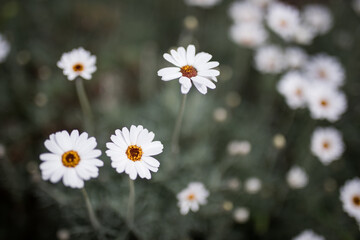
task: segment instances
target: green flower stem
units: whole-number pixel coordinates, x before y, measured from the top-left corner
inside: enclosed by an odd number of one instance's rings
[[[93,123],[93,118],[91,109],[88,98],[87,97],[82,78],[78,78],[75,80],[76,84],[76,89],[77,93],[80,103],[83,113],[85,129],[91,134],[94,134]]]
[[[129,178],[129,196],[128,203],[127,216],[128,224],[130,227],[131,229],[134,225],[134,216],[135,198],[135,190],[134,181]]]
[[[176,122],[176,123],[172,137],[171,147],[171,151],[174,155],[175,154],[179,152],[179,139],[181,128],[183,118],[186,102],[187,94],[184,94],[182,100],[181,106],[179,112]]]
[[[99,230],[101,227],[101,226],[96,216],[91,204],[90,200],[86,191],[85,188],[80,189],[82,190],[83,196],[85,200],[86,205],[88,212],[88,216],[89,214],[90,221],[92,225],[95,230]]]

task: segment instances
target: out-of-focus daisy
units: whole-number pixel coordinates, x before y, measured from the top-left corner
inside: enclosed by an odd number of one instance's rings
[[[95,137],[88,138],[88,134],[84,131],[80,136],[78,130],[73,130],[70,135],[67,131],[56,132],[55,134],[51,134],[48,140],[45,141],[45,146],[51,153],[44,153],[40,155],[40,159],[43,161],[40,165],[43,180],[49,180],[53,183],[63,180],[64,185],[74,188],[84,188],[84,180],[88,180],[91,178],[96,178],[98,175],[98,167],[103,166],[103,162],[97,158],[101,155],[101,151],[95,148],[97,144]]]
[[[254,194],[260,191],[262,187],[262,183],[261,180],[255,177],[250,177],[252,178],[249,178],[245,181],[244,186],[245,190],[250,194]]]
[[[239,223],[244,223],[248,221],[250,215],[250,211],[247,208],[243,207],[239,207],[235,209],[233,215],[235,221]]]
[[[237,23],[255,23],[260,24],[263,18],[263,10],[257,5],[250,1],[237,1],[232,4],[229,9],[229,14],[232,19]]]
[[[159,161],[151,156],[159,155],[163,150],[163,144],[159,141],[153,141],[155,136],[153,132],[150,132],[141,125],[137,126],[131,125],[130,130],[125,127],[121,130],[117,129],[111,137],[112,142],[108,142],[106,145],[109,150],[106,151],[107,156],[111,158],[112,162],[111,165],[119,173],[125,172],[133,180],[137,179],[137,174],[141,178],[151,179],[151,175],[150,171],[157,172],[160,165]]]
[[[178,204],[178,205],[180,209],[180,213],[183,215],[187,214],[190,210],[194,212],[198,211],[200,206],[201,205],[205,205],[207,202],[207,198],[209,195],[209,193],[202,183],[198,182],[192,182],[188,184],[187,188],[183,189],[180,193],[177,194]]]
[[[346,110],[347,108],[347,103],[345,95],[341,92],[333,87],[326,84],[310,84],[306,93],[306,97],[308,105],[312,118],[317,119],[325,119],[329,121],[333,122],[337,121]]]
[[[57,66],[63,70],[63,74],[67,76],[68,80],[73,80],[78,77],[81,77],[89,81],[92,77],[92,75],[96,70],[96,56],[92,55],[89,51],[87,51],[81,47],[68,52],[62,54],[61,59],[57,62]]]
[[[304,50],[298,47],[287,47],[285,51],[285,60],[287,64],[287,67],[294,69],[300,69],[306,62],[308,58],[308,56]]]
[[[265,8],[269,5],[271,5],[269,4],[273,2],[276,0],[249,0],[252,2],[259,6],[259,7],[264,8]]]
[[[342,135],[339,131],[331,127],[326,128],[316,128],[312,136],[311,143],[311,150],[314,155],[317,156],[324,165],[327,165],[336,160],[340,158],[344,151],[344,144],[342,139]]]
[[[315,233],[311,230],[305,230],[298,235],[291,240],[325,240],[325,238]]]
[[[10,51],[10,45],[8,41],[0,34],[0,63],[4,61],[8,55]]]
[[[204,8],[209,8],[221,2],[221,0],[185,0],[185,3],[190,6],[196,6]]]
[[[344,211],[350,216],[355,218],[359,223],[360,219],[360,180],[359,178],[355,178],[351,180],[348,180],[340,190],[340,198],[342,202]]]
[[[170,50],[171,55],[167,53],[163,54],[164,59],[171,63],[177,67],[171,67],[163,68],[158,71],[158,76],[160,76],[163,81],[167,81],[175,79],[179,79],[179,83],[181,84],[181,91],[183,94],[187,94],[191,88],[193,83],[200,93],[205,94],[207,93],[207,88],[214,89],[217,87],[212,81],[218,82],[216,77],[221,73],[217,70],[213,69],[219,65],[219,63],[215,61],[211,61],[212,55],[202,52],[195,54],[195,45],[189,45],[186,51],[184,47],[180,47],[176,50]]]
[[[327,7],[324,6],[319,4],[308,4],[303,11],[303,19],[305,24],[314,30],[316,34],[324,34],[330,30],[332,26],[333,20],[332,15]]]
[[[339,86],[343,85],[345,77],[344,69],[338,59],[334,57],[329,56],[325,54],[319,54],[314,56],[313,56],[305,67],[306,74],[309,80],[316,82],[321,82],[333,85],[334,86]]]
[[[298,189],[302,188],[306,186],[308,182],[308,177],[306,173],[301,167],[297,166],[293,166],[288,172],[286,178],[287,182],[290,187],[294,189]]]
[[[251,150],[251,146],[250,142],[246,141],[238,141],[234,140],[236,141],[231,141],[228,145],[227,149],[228,149],[229,154],[234,156],[237,155],[247,155]]]
[[[311,28],[303,24],[300,24],[296,29],[294,34],[294,38],[293,40],[297,43],[303,45],[310,45],[315,37],[316,36],[314,30]]]
[[[295,8],[289,5],[277,2],[270,5],[268,9],[268,13],[266,17],[267,23],[271,30],[272,30],[281,37],[285,40],[291,40],[294,36],[300,22],[299,11]]]
[[[286,65],[285,64],[283,51],[277,46],[273,45],[266,45],[268,46],[263,46],[257,49],[254,59],[255,61],[255,66],[257,70],[263,73],[273,73],[271,74],[279,73],[283,71]]]
[[[277,85],[277,88],[280,93],[281,94],[285,97],[286,101],[290,108],[294,109],[298,108],[305,107],[306,103],[306,92],[308,83],[306,79],[299,72],[295,71],[291,71],[284,75],[280,80]]]
[[[261,45],[266,41],[267,37],[267,33],[261,24],[253,23],[244,23],[242,24],[237,24],[233,25],[230,29],[230,36],[233,41],[238,44],[246,47],[253,48]]]

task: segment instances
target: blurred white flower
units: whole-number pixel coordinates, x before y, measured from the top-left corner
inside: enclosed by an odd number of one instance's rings
[[[257,49],[254,59],[255,61],[255,68],[259,71],[263,73],[273,73],[271,74],[279,73],[283,71],[286,65],[283,52],[278,46],[272,45],[266,45],[268,46],[263,46]]]
[[[190,210],[194,212],[198,211],[200,206],[201,205],[205,205],[207,202],[207,198],[209,195],[209,193],[202,183],[198,182],[192,182],[188,184],[187,188],[183,189],[180,193],[177,194],[178,203],[179,209],[180,207],[180,212],[182,215],[186,215]]]
[[[355,218],[359,223],[360,219],[360,179],[358,178],[354,178],[354,179],[346,181],[344,185],[340,190],[340,198],[342,202],[344,211],[350,216]]]
[[[8,55],[10,51],[10,45],[8,41],[6,40],[4,36],[0,34],[0,63],[4,61],[5,61],[5,60]]]
[[[296,47],[287,47],[285,51],[285,59],[288,68],[296,69],[300,69],[306,63],[308,59],[308,55],[306,53],[302,48]]]
[[[205,8],[209,8],[221,2],[221,0],[185,0],[185,3],[190,6],[196,6]]]
[[[89,51],[87,51],[81,47],[68,52],[62,54],[61,59],[57,62],[57,66],[63,70],[63,74],[67,76],[68,80],[73,80],[77,77],[81,77],[89,81],[92,77],[92,75],[96,70],[96,56],[92,55]]]
[[[242,46],[252,48],[257,47],[263,44],[266,40],[268,36],[267,32],[265,30],[261,24],[253,23],[243,23],[241,24],[237,24],[233,25],[230,29],[230,36],[233,41],[238,44]]]
[[[291,188],[296,189],[304,188],[307,185],[308,181],[308,177],[306,173],[301,167],[297,166],[293,166],[288,172],[286,178],[288,184]]]
[[[339,131],[331,127],[323,128],[317,127],[312,135],[311,144],[311,150],[314,155],[318,157],[321,162],[325,165],[328,165],[335,160],[340,158],[344,151],[344,143],[342,139],[342,135]]]
[[[270,4],[266,18],[268,26],[272,30],[282,38],[287,41],[293,38],[297,29],[299,25],[300,19],[300,15],[298,9],[289,5],[278,2]]]
[[[344,84],[345,76],[345,72],[343,67],[339,61],[336,57],[332,57],[325,54],[319,54],[314,56],[313,56],[305,67],[305,71],[307,76],[309,80],[316,82],[320,82],[330,84],[334,86],[340,86]]]
[[[167,81],[175,79],[179,79],[179,83],[181,84],[181,90],[182,94],[187,94],[191,88],[193,83],[200,93],[205,94],[207,93],[207,88],[214,89],[216,88],[215,84],[212,81],[218,82],[216,77],[221,73],[217,70],[211,68],[218,67],[219,63],[215,61],[209,62],[212,57],[209,53],[202,52],[195,54],[195,45],[189,45],[186,51],[184,47],[180,47],[176,50],[170,50],[171,55],[167,53],[163,54],[164,59],[171,63],[177,67],[171,67],[163,68],[158,71],[158,76],[160,76],[163,81]]]
[[[237,155],[247,155],[251,150],[251,146],[250,142],[246,141],[231,141],[228,145],[228,150],[229,154],[234,156]]]
[[[239,207],[235,209],[233,215],[234,220],[239,223],[244,223],[248,221],[250,214],[249,210],[247,208],[243,207]]]
[[[333,87],[326,84],[310,84],[306,93],[306,97],[308,105],[312,118],[317,119],[325,119],[331,122],[334,122],[340,119],[341,115],[346,111],[347,107],[347,101],[345,95],[341,92]]]
[[[310,45],[315,37],[315,33],[313,29],[303,24],[299,24],[295,31],[294,37],[294,41],[299,44],[306,45]]]
[[[106,145],[108,149],[106,153],[112,160],[111,166],[119,173],[125,172],[133,180],[137,179],[137,174],[141,178],[151,179],[151,175],[150,171],[157,172],[160,165],[159,161],[151,156],[160,154],[163,150],[163,144],[159,141],[153,141],[155,134],[150,132],[141,125],[137,126],[132,125],[129,130],[125,127],[121,130],[117,129],[111,137],[112,142],[108,142]]]
[[[262,187],[262,183],[261,180],[255,177],[251,177],[253,178],[249,178],[245,181],[244,185],[246,192],[248,192],[250,194],[254,194],[260,191]]]
[[[305,107],[306,103],[306,92],[308,83],[306,79],[297,71],[291,71],[282,76],[282,77],[278,83],[277,86],[277,91],[284,96],[289,107],[293,109]]]
[[[352,3],[353,8],[356,13],[360,15],[360,0],[353,0]]]
[[[219,107],[220,108],[216,108],[213,113],[213,117],[215,121],[220,122],[224,122],[227,118],[227,110],[225,108]]]
[[[274,2],[276,0],[249,0],[254,3],[260,7],[263,8],[267,7],[270,3]]]
[[[233,190],[237,190],[241,187],[241,183],[238,179],[234,177],[235,178],[232,178],[227,181],[227,185],[229,188],[229,189]]]
[[[311,230],[305,230],[298,235],[291,240],[325,240],[325,238],[315,233]]]
[[[280,134],[276,134],[273,138],[273,142],[274,146],[278,149],[281,149],[285,147],[286,143],[286,137],[285,139],[284,135]]]
[[[261,22],[263,18],[263,11],[259,6],[254,3],[250,1],[236,1],[230,6],[229,10],[229,14],[231,18],[236,22],[234,23],[242,23],[240,24],[247,23],[252,23],[261,24]]]
[[[51,134],[48,140],[45,141],[45,146],[51,153],[44,153],[40,155],[40,159],[43,161],[40,165],[43,180],[49,180],[53,183],[60,181],[62,177],[64,185],[73,188],[84,188],[84,180],[88,180],[91,178],[96,178],[98,175],[98,167],[103,166],[103,162],[97,158],[101,155],[101,151],[95,148],[97,144],[95,137],[88,138],[88,134],[84,131],[80,136],[78,130],[73,130],[70,135],[67,131],[56,132],[55,134]]]
[[[329,9],[326,7],[322,5],[318,4],[309,4],[304,9],[302,14],[303,14],[302,18],[303,18],[305,24],[313,29],[316,34],[324,34],[330,30],[332,26],[333,22],[333,18],[331,13]]]

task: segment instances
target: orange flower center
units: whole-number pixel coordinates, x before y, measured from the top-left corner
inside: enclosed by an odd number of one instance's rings
[[[321,106],[323,107],[327,107],[329,103],[328,102],[328,101],[323,99],[323,100],[320,101]]]
[[[136,145],[131,145],[127,148],[126,153],[127,157],[131,160],[135,162],[136,161],[142,160],[141,159],[143,152],[141,148]]]
[[[187,197],[187,199],[191,201],[195,199],[195,195],[193,194],[189,194]]]
[[[83,64],[78,63],[74,65],[73,66],[73,70],[76,72],[80,72],[84,70],[84,68]]]
[[[180,70],[180,71],[184,77],[190,78],[193,77],[197,76],[197,71],[194,67],[189,65],[187,65],[183,66]]]
[[[356,196],[353,196],[352,200],[355,206],[356,205],[358,207],[360,207],[360,196],[358,195],[354,195]]]
[[[299,87],[297,90],[296,88],[295,94],[299,97],[301,97],[303,94],[301,89]]]
[[[318,76],[322,79],[325,79],[327,76],[326,71],[322,69],[321,68],[318,72]]]
[[[66,152],[62,155],[62,162],[65,167],[73,168],[77,166],[78,165],[80,161],[80,157],[76,151],[71,150]]]
[[[330,147],[330,143],[326,141],[324,141],[323,144],[323,148],[325,149],[329,149]]]

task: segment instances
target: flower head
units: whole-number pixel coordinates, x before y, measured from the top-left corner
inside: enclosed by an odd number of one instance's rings
[[[277,46],[273,45],[266,45],[268,46],[263,46],[257,49],[254,59],[255,61],[255,68],[259,71],[263,73],[270,73],[274,74],[279,73],[283,71],[286,65],[285,64],[283,51]]]
[[[342,136],[340,132],[334,128],[330,127],[326,128],[316,128],[312,136],[311,143],[311,150],[314,155],[318,157],[323,164],[326,165],[330,164],[331,162],[340,158],[344,151],[344,144],[342,138]]]
[[[229,14],[232,19],[237,23],[255,23],[260,24],[263,18],[263,9],[254,3],[250,1],[237,1],[232,4],[229,9]]]
[[[200,205],[205,205],[207,202],[207,198],[209,195],[209,193],[202,183],[198,182],[192,182],[188,184],[187,188],[183,189],[180,193],[177,194],[178,204],[180,208],[180,212],[182,215],[186,215],[190,210],[194,212],[198,211]]]
[[[254,194],[260,191],[262,187],[262,183],[261,180],[255,177],[250,177],[252,178],[248,178],[245,182],[244,185],[246,192],[248,192],[250,194]]]
[[[130,179],[136,180],[138,174],[140,178],[152,179],[150,171],[157,172],[160,165],[159,161],[151,156],[160,154],[163,150],[163,144],[159,141],[153,141],[155,136],[153,132],[150,132],[141,125],[137,126],[132,125],[129,130],[125,127],[121,130],[117,129],[111,137],[112,142],[108,142],[106,145],[109,150],[106,151],[107,156],[111,158],[112,162],[111,165],[119,174],[124,172],[129,175]]]
[[[235,209],[233,215],[235,221],[239,223],[244,223],[248,221],[250,214],[249,210],[247,208],[243,207],[239,207]]]
[[[295,189],[299,189],[304,187],[307,185],[308,181],[308,177],[306,173],[301,167],[297,166],[293,166],[288,172],[286,178],[287,182],[291,188]]]
[[[60,61],[57,62],[57,66],[63,70],[63,74],[67,76],[68,80],[72,81],[73,80],[78,77],[81,77],[87,80],[91,79],[92,75],[97,69],[95,65],[96,61],[96,56],[89,54],[91,53],[81,47],[68,52],[62,54]]]
[[[298,235],[291,240],[325,240],[325,238],[315,233],[311,230],[305,230]]]
[[[284,96],[288,105],[293,109],[304,107],[305,107],[306,103],[306,97],[305,99],[308,82],[307,81],[299,72],[295,71],[291,71],[286,74],[282,77],[278,83],[277,88],[280,93]]]
[[[294,37],[294,41],[299,44],[306,45],[307,45],[311,44],[316,35],[315,36],[315,31],[311,28],[307,26],[304,24],[299,24],[297,28],[295,30]]]
[[[8,41],[0,34],[0,62],[3,62],[6,58],[8,55],[10,51],[10,45]]]
[[[261,24],[253,23],[243,23],[241,24],[237,24],[233,25],[230,29],[230,36],[233,41],[238,44],[249,48],[253,48],[262,45],[266,40],[268,36],[267,33]]]
[[[170,50],[171,55],[167,53],[163,54],[164,59],[171,63],[177,67],[169,67],[158,70],[158,76],[160,76],[163,81],[167,81],[175,79],[179,79],[179,83],[181,84],[181,91],[183,94],[187,94],[191,88],[193,83],[200,93],[205,94],[207,93],[207,88],[214,89],[216,88],[215,84],[212,81],[218,82],[216,76],[220,75],[219,70],[211,69],[217,67],[220,63],[213,61],[209,62],[212,57],[209,53],[202,52],[195,54],[195,45],[189,45],[186,51],[184,47],[180,47],[176,50]]]
[[[305,51],[301,48],[297,47],[287,47],[285,51],[285,61],[287,62],[287,66],[290,68],[295,69],[300,69],[306,62],[308,58],[308,56]]]
[[[360,180],[359,178],[355,178],[351,180],[348,180],[340,190],[340,198],[342,202],[344,211],[350,216],[355,218],[359,223],[360,219]]]
[[[322,5],[318,4],[310,4],[305,7],[305,8],[302,14],[303,14],[303,19],[305,24],[314,30],[315,33],[320,34],[324,34],[330,30],[332,26],[333,22],[332,16],[328,8]]]
[[[50,135],[49,139],[45,141],[45,146],[51,153],[44,153],[40,155],[40,159],[43,161],[40,165],[43,180],[49,180],[53,183],[63,180],[64,185],[74,188],[80,188],[84,187],[84,180],[88,180],[91,178],[96,178],[98,175],[98,167],[103,166],[103,162],[97,158],[102,154],[100,150],[95,149],[97,143],[95,137],[88,138],[88,134],[85,132],[79,135],[79,130],[73,130],[70,135],[67,131],[56,132],[56,133]]]

